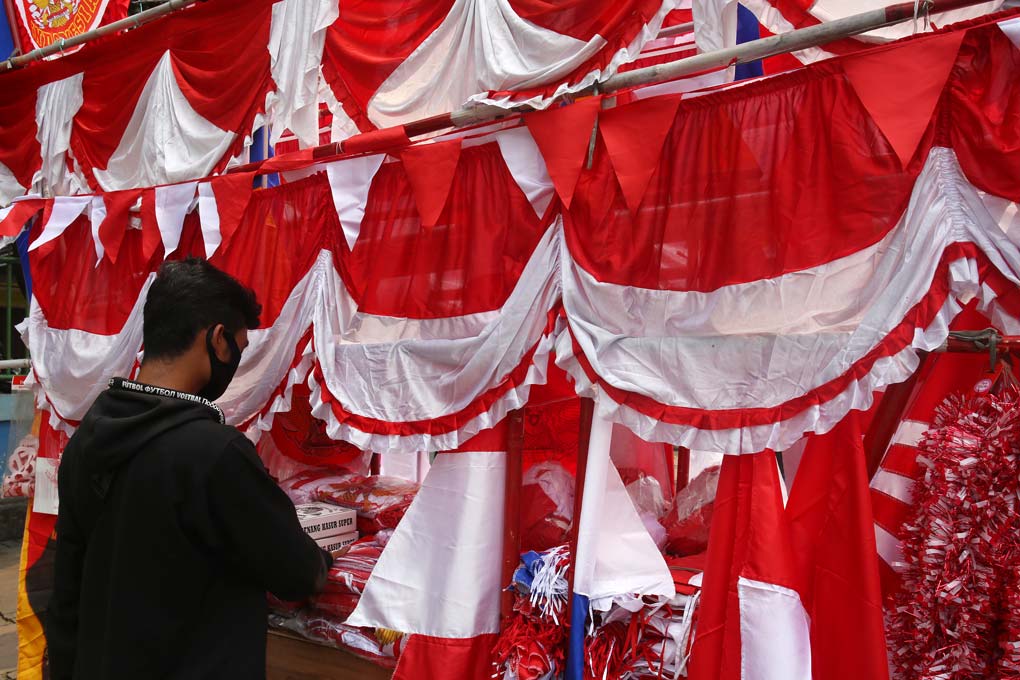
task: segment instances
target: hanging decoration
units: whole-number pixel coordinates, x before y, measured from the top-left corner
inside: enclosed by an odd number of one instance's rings
[[[902,680],[966,680],[1010,678],[1020,675],[1020,610],[1016,606],[1020,572],[1020,392],[1014,382],[1000,393],[951,397],[939,407],[932,427],[921,440],[919,462],[925,469],[923,483],[915,487],[914,514],[905,527],[903,585],[890,615],[888,635],[896,677]]]

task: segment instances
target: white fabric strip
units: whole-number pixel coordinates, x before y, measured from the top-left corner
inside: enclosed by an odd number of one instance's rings
[[[72,195],[89,191],[87,183],[78,173],[70,172],[67,166],[67,156],[69,152],[73,118],[83,104],[82,86],[84,73],[79,73],[63,79],[45,84],[38,89],[36,107],[37,139],[40,145],[41,159],[41,168],[32,180],[34,189],[45,195]]]
[[[525,195],[540,218],[544,215],[554,195],[554,186],[548,174],[544,158],[526,126],[495,133],[494,137],[500,148],[505,164],[521,190]]]
[[[408,56],[378,88],[369,103],[369,116],[378,127],[397,125],[416,118],[457,109],[476,93],[514,88],[527,88],[556,81],[596,54],[605,42],[599,35],[587,42],[540,27],[519,17],[508,0],[455,0],[442,23]]]
[[[527,98],[520,96],[489,96],[488,91],[499,88],[480,88],[475,92],[481,92],[470,97],[468,101],[475,104],[486,104],[508,108],[520,105],[526,105],[539,110],[547,108],[559,97],[586,89],[597,81],[605,79],[615,74],[621,66],[632,62],[639,58],[645,45],[656,38],[666,17],[670,12],[687,4],[684,0],[663,0],[657,13],[628,45],[613,54],[605,68],[593,70],[574,82],[561,83],[548,95],[537,95]],[[562,75],[550,75],[539,78],[532,78],[523,83],[509,83],[501,89],[525,89],[552,83],[581,64],[589,57],[585,52],[573,60],[573,65],[562,71]]]
[[[15,177],[12,171],[4,164],[0,162],[0,206],[7,206],[17,197],[24,194],[29,189],[21,185]]]
[[[899,572],[903,559],[902,548],[899,539],[882,527],[876,524],[875,527],[877,551],[880,557],[889,565]]]
[[[158,187],[154,190],[155,202],[155,215],[164,248],[164,259],[176,251],[179,245],[186,216],[192,209],[198,184],[197,182],[188,182],[183,184]]]
[[[740,577],[737,584],[740,615],[741,647],[741,680],[811,680],[810,622],[797,592],[777,585]]]
[[[96,266],[98,267],[103,257],[105,251],[105,247],[100,238],[99,233],[99,229],[102,223],[106,218],[108,213],[103,195],[96,195],[92,197],[89,208],[91,227],[91,232],[96,254]]]
[[[885,469],[879,469],[876,473],[871,481],[870,487],[875,490],[886,494],[906,504],[911,504],[913,499],[912,490],[914,484],[914,480],[908,477],[900,475]]]
[[[385,158],[385,154],[377,154],[334,162],[325,166],[327,177],[331,187],[333,202],[349,248],[353,250],[358,237],[372,183]]]
[[[1016,18],[1001,22],[998,25],[1003,32],[1019,50],[1020,48],[1020,18]]]
[[[80,216],[91,205],[93,196],[76,196],[74,197],[59,197],[54,200],[52,211],[48,220],[39,236],[29,247],[30,252],[62,235],[66,228]]]
[[[366,585],[365,590],[347,624],[352,626],[378,628],[445,638],[468,638],[483,634],[499,632],[499,609],[500,595],[505,584],[501,582],[505,461],[505,452],[463,452],[438,455],[420,490],[386,546]]]
[[[160,60],[145,85],[120,143],[110,159],[105,170],[95,169],[94,174],[102,190],[112,191],[142,186],[151,186],[189,180],[209,175],[234,142],[236,134],[221,129],[197,113],[181,90],[174,73],[171,51],[167,51]]]
[[[198,186],[198,201],[199,215],[206,257],[211,258],[218,248],[222,241],[218,208],[216,198],[210,182],[200,182]]]
[[[324,47],[326,31],[339,15],[338,0],[280,0],[273,5],[269,44],[272,77],[277,89],[267,96],[266,112],[271,124],[271,143],[276,144],[286,129],[292,130],[303,148],[318,145],[319,70]]]
[[[930,424],[924,422],[912,420],[902,420],[898,426],[893,436],[890,441],[890,444],[899,444],[907,446],[916,447],[920,442],[926,431],[930,428]]]

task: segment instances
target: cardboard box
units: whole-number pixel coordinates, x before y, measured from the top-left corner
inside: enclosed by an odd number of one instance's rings
[[[355,532],[342,535],[322,538],[316,541],[321,548],[329,552],[334,553],[347,547],[355,542],[358,538],[358,534]]]
[[[342,536],[347,534],[356,533],[356,512],[352,509],[342,508],[334,505],[323,503],[310,503],[296,505],[297,514],[302,527],[308,535],[314,539]]]

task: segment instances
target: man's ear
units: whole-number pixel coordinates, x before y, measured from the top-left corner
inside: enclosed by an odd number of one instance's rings
[[[229,345],[226,340],[225,335],[227,332],[224,325],[221,323],[212,327],[212,344],[217,358],[222,362],[229,363],[231,359],[231,351]]]

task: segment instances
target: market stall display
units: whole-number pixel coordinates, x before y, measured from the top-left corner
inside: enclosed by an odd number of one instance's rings
[[[50,428],[70,433],[108,376],[132,372],[141,349],[141,301],[161,261],[199,253],[256,290],[265,310],[222,406],[230,422],[254,440],[269,438],[262,456],[291,499],[352,509],[361,538],[337,561],[324,594],[297,607],[279,603],[278,625],[389,666],[403,679],[494,668],[508,677],[653,677],[685,671],[696,680],[741,678],[740,659],[753,659],[763,678],[805,679],[846,632],[835,616],[815,616],[834,597],[822,527],[844,527],[862,602],[880,601],[868,558],[877,548],[858,531],[872,524],[859,433],[847,425],[886,388],[912,375],[925,353],[939,349],[963,306],[973,302],[1005,334],[1020,332],[1020,247],[1016,228],[1017,17],[984,19],[737,87],[684,96],[637,90],[623,103],[596,95],[559,108],[510,117],[498,125],[411,145],[403,128],[365,136],[343,157],[286,159],[283,185],[253,191],[254,170],[112,193],[35,199],[1,215],[28,225],[35,297],[22,333],[34,357],[32,381]],[[554,366],[569,376],[570,402],[544,423],[485,438],[527,409]],[[416,455],[440,452],[421,485],[371,473],[370,456]],[[806,460],[789,490],[775,456],[807,436],[847,455]],[[671,473],[673,446],[726,454],[722,465],[680,485]],[[872,665],[885,655],[879,611],[861,606],[855,653]],[[648,444],[658,468],[613,460],[619,432]],[[262,84],[221,133],[238,136],[270,85],[264,72],[273,65],[250,66]],[[499,611],[500,590],[522,551],[528,556],[509,608]],[[673,558],[702,559],[703,584],[677,578]],[[156,67],[175,82],[190,64]],[[94,175],[115,143],[82,168]]]

